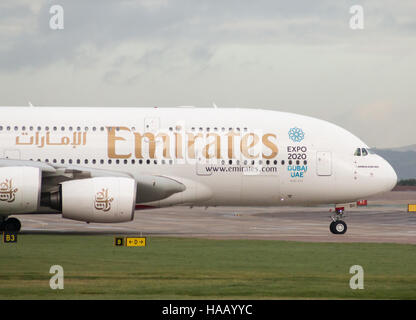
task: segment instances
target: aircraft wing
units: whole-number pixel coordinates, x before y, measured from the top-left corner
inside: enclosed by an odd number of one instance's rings
[[[142,175],[134,176],[124,172],[101,169],[97,169],[74,165],[64,165],[52,164],[44,162],[25,160],[0,159],[0,167],[32,167],[39,168],[42,172],[42,192],[52,192],[58,189],[61,182],[71,180],[78,180],[99,177],[126,177],[134,179],[137,184],[136,203],[143,203],[161,200],[167,198],[172,195],[186,190],[186,186],[182,183],[170,177],[155,175]]]

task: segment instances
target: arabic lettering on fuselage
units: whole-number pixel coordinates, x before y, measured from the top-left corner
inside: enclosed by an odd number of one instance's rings
[[[43,148],[46,146],[71,146],[74,148],[81,145],[86,146],[86,132],[73,132],[72,137],[67,135],[59,135],[59,137],[55,137],[51,138],[51,133],[47,132],[44,134],[37,132],[31,135],[30,136],[28,132],[24,132],[16,137],[16,145],[35,146],[39,148]]]

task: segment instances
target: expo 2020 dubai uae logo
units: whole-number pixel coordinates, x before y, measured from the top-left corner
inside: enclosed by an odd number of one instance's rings
[[[288,133],[289,133],[289,137],[292,141],[297,142],[299,142],[303,140],[305,135],[302,129],[295,127],[293,128],[291,128]]]

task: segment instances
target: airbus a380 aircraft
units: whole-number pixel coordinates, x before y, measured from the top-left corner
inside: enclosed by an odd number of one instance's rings
[[[15,214],[60,213],[65,218],[89,222],[108,223],[132,221],[135,209],[180,205],[193,206],[280,206],[334,204],[337,209],[329,229],[335,234],[345,233],[346,225],[342,218],[346,204],[392,189],[397,181],[396,173],[385,159],[371,152],[365,143],[349,132],[331,123],[301,115],[257,109],[231,109],[178,107],[174,108],[83,108],[53,107],[2,107],[0,123],[0,214],[1,228],[7,231],[20,231],[20,220],[8,216]]]

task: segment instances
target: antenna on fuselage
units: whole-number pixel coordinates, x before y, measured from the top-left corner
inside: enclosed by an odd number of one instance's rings
[[[216,105],[214,101],[212,104],[215,109],[218,109],[217,105]]]
[[[28,105],[29,103],[29,107],[34,107],[34,106],[29,100]]]

